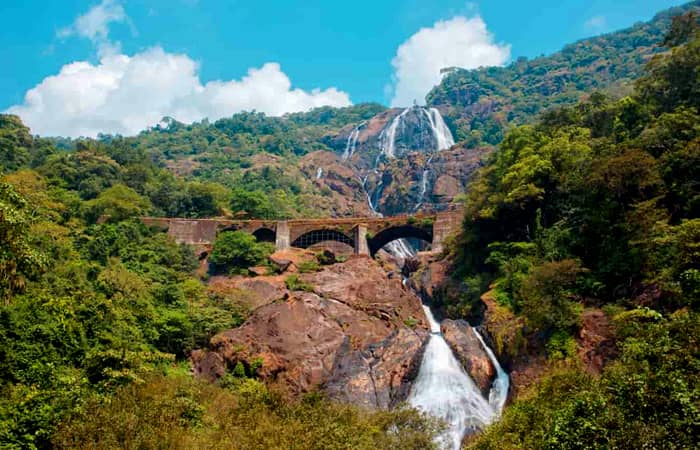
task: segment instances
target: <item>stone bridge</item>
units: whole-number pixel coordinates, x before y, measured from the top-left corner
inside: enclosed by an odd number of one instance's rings
[[[185,219],[175,218],[142,217],[141,221],[148,226],[164,229],[178,242],[208,248],[215,240],[217,233],[230,230],[238,230],[253,234],[259,241],[274,242],[279,251],[290,247],[305,248],[327,241],[337,241],[352,247],[356,255],[373,255],[386,244],[400,238],[416,238],[431,244],[432,251],[441,251],[444,238],[459,228],[463,215],[461,210],[456,209],[443,212],[385,217],[368,217],[278,220]]]

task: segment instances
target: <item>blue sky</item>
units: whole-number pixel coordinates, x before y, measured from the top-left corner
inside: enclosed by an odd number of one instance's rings
[[[0,3],[0,70],[0,110],[12,108],[42,133],[93,134],[96,127],[127,134],[171,108],[185,120],[231,113],[222,104],[233,98],[231,109],[255,108],[272,114],[324,104],[338,105],[368,101],[399,105],[424,95],[436,66],[444,60],[461,62],[463,66],[501,64],[520,56],[546,55],[577,39],[630,26],[635,22],[650,19],[655,12],[684,2],[664,0],[530,0],[496,0],[473,2],[446,0],[360,1],[348,2],[307,0],[302,2],[266,1],[160,0],[151,1],[119,0],[68,1],[6,0]],[[164,87],[191,92],[176,101],[164,94],[155,105],[135,99],[139,109],[153,109],[151,116],[117,124],[108,114],[130,114],[123,106],[99,109],[102,101],[129,103],[136,93],[154,92],[159,84],[156,73],[136,91],[123,92],[113,87],[114,79],[84,92],[81,87],[108,73],[121,83],[124,78],[139,86],[139,74],[121,75],[153,66],[154,72],[163,73],[172,85]],[[85,96],[86,114],[91,111],[100,119],[84,127],[64,123],[42,129],[37,106],[67,95]],[[87,62],[80,77],[63,77],[36,90],[33,106],[25,104],[25,93],[75,61]],[[266,92],[271,98],[284,98],[279,109],[263,102],[258,106],[254,98],[268,79],[281,90]],[[96,7],[108,12],[108,20],[92,25],[75,21]],[[262,70],[252,81],[230,86],[207,85],[211,80],[240,81],[253,67]],[[101,59],[118,55],[126,58],[103,66]],[[169,78],[165,69],[174,67],[178,74]],[[68,113],[85,106],[78,102]],[[84,120],[86,115],[77,115],[73,121]],[[187,56],[175,62],[175,55]],[[61,114],[54,107],[50,115]]]

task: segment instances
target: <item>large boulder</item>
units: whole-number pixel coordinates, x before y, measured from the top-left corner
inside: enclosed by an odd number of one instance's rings
[[[365,257],[353,257],[344,263],[329,266],[319,272],[301,275],[302,280],[314,286],[314,292],[321,297],[334,299],[370,316],[380,318],[391,324],[394,329],[402,326],[407,322],[418,321],[418,328],[429,329],[428,324],[424,314],[420,300],[414,293],[403,286],[400,277],[387,274],[376,262]]]
[[[496,377],[497,373],[495,368],[479,339],[476,335],[476,331],[464,320],[457,320],[445,319],[441,325],[441,330],[444,338],[462,365],[481,391],[483,395],[487,397],[493,381]]]
[[[245,306],[250,310],[254,310],[260,307],[277,301],[285,298],[288,294],[283,277],[277,276],[259,276],[255,278],[239,276],[232,277],[222,276],[216,276],[210,278],[208,285],[208,291],[212,294],[225,298],[230,298],[234,299],[239,303]]]
[[[249,368],[263,361],[257,375],[295,395],[323,388],[332,398],[378,408],[385,408],[405,399],[422,357],[422,351],[428,338],[427,323],[419,299],[401,285],[401,281],[390,279],[377,263],[368,258],[357,257],[340,264],[329,266],[316,273],[299,276],[306,291],[313,287],[314,292],[298,291],[290,292],[285,300],[263,305],[256,309],[241,327],[220,333],[211,339],[209,349],[193,352],[192,359],[195,375],[214,381],[240,363]]]
[[[414,331],[403,328],[394,332],[382,342],[371,344],[360,351],[354,351],[348,339],[339,350],[332,376],[325,385],[325,391],[332,397],[345,402],[368,407],[389,408],[406,399],[412,382],[417,376],[425,344],[427,343],[428,333],[424,330]]]

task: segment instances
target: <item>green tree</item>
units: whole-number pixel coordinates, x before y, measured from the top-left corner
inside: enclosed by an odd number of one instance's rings
[[[30,156],[30,150],[33,144],[33,140],[28,128],[21,122],[20,118],[14,115],[0,114],[0,170],[14,171],[28,163]]]
[[[570,330],[579,324],[582,307],[578,302],[574,289],[578,277],[583,271],[578,261],[572,260],[564,260],[556,262],[547,262],[531,269],[530,273],[522,283],[520,292],[522,299],[522,312],[528,324],[535,330],[548,332],[559,330]]]
[[[122,184],[117,184],[100,193],[98,197],[85,203],[88,216],[93,222],[104,215],[109,221],[115,222],[143,215],[149,211],[151,207],[150,201],[132,189]]]
[[[232,190],[230,206],[233,214],[237,216],[242,216],[246,218],[273,219],[278,218],[285,213],[277,209],[271,199],[271,195],[260,190],[255,190],[251,191],[243,188],[236,188]]]
[[[27,276],[32,276],[38,273],[45,267],[46,263],[44,256],[30,245],[28,236],[30,221],[28,214],[28,205],[26,200],[16,192],[12,185],[0,181],[0,298],[7,303],[12,294],[24,288]]]
[[[226,231],[218,234],[209,260],[215,271],[244,271],[249,267],[265,263],[267,258],[274,248],[272,244],[268,243],[259,243],[253,235],[240,231]]]

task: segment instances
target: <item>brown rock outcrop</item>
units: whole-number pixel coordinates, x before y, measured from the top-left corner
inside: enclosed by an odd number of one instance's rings
[[[588,371],[595,374],[600,374],[607,363],[611,360],[618,356],[618,349],[615,342],[615,334],[614,327],[609,319],[602,310],[596,309],[586,309],[582,315],[582,325],[578,335],[579,349],[579,356]]]
[[[353,351],[348,338],[339,351],[332,377],[325,383],[325,390],[331,397],[348,403],[370,407],[388,408],[405,399],[408,395],[411,382],[417,375],[428,334],[425,330],[412,331],[406,328],[401,328],[379,343],[370,345],[359,351]]]
[[[389,277],[385,271],[381,269],[377,263],[365,257],[353,257],[344,263],[332,265],[321,271],[300,276],[302,280],[314,286],[314,292],[321,297],[334,299],[368,315],[383,319],[394,327],[401,327],[408,319],[418,320],[420,328],[428,329],[428,325],[424,315],[420,301],[413,293],[404,288],[399,277]]]
[[[427,340],[426,321],[418,298],[402,286],[399,280],[391,280],[378,264],[369,258],[355,257],[346,262],[326,267],[319,272],[299,276],[305,285],[314,286],[315,292],[292,291],[286,301],[267,304],[256,309],[241,327],[223,332],[213,337],[208,350],[193,352],[192,359],[195,375],[214,381],[241,361],[248,368],[257,360],[263,360],[258,374],[269,382],[284,387],[291,395],[323,388],[334,398],[375,407],[384,408],[404,400],[421,359],[423,347]]]
[[[262,276],[251,278],[239,276],[235,277],[215,276],[210,279],[208,285],[209,292],[220,296],[233,298],[238,302],[244,305],[251,311],[268,304],[283,299],[287,294],[287,290],[284,282],[284,278],[279,276]]]
[[[444,338],[462,365],[481,391],[483,395],[487,397],[492,383],[496,376],[496,369],[484,349],[471,326],[465,320],[457,320],[445,319],[441,325],[441,330]]]

